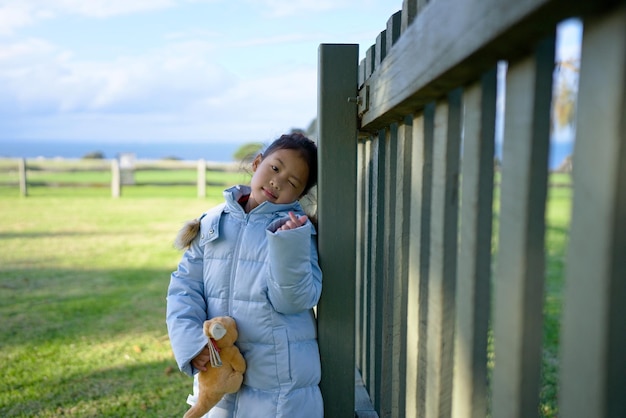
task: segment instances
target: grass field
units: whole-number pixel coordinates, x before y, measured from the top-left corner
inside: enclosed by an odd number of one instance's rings
[[[195,217],[217,201],[175,197],[115,199],[98,197],[43,197],[27,198],[0,198],[0,316],[3,320],[0,329],[0,366],[3,378],[0,382],[0,417],[100,416],[117,417],[158,417],[181,416],[186,409],[185,400],[191,382],[179,372],[172,357],[164,322],[165,294],[170,275],[180,255],[171,245],[175,233],[185,220]]]
[[[172,240],[183,222],[198,215],[221,200],[221,188],[207,188],[209,198],[197,199],[194,187],[129,187],[120,199],[111,199],[108,188],[32,188],[29,198],[19,198],[14,188],[0,188],[0,369],[0,417],[162,417],[181,416],[187,408],[185,401],[192,381],[179,372],[172,356],[165,326],[165,296],[170,274],[181,256],[172,246]],[[558,338],[564,258],[567,242],[571,196],[570,188],[551,188],[547,214],[547,277],[545,314],[543,387],[541,397],[542,416],[555,416],[557,406]]]

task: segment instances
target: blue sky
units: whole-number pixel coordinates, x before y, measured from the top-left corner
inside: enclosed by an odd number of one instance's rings
[[[370,0],[74,0],[0,0],[0,141],[30,140],[115,141],[235,141],[266,140],[294,127],[306,128],[316,115],[317,51],[320,43],[359,43],[363,54],[386,24],[387,19],[402,6],[400,1]]]
[[[135,142],[172,141],[232,142],[266,141],[293,127],[306,128],[316,114],[317,52],[320,43],[358,43],[362,57],[391,15],[402,7],[401,0],[48,0],[0,0],[0,141],[42,140]]]

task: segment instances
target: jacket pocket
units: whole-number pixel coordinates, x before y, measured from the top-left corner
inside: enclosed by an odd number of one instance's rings
[[[281,327],[273,330],[273,334],[275,347],[276,359],[277,378],[280,385],[286,384],[291,382],[290,355],[289,344],[287,330]]]

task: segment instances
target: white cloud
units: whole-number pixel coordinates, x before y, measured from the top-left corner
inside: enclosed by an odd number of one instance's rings
[[[136,56],[121,56],[109,61],[83,61],[69,52],[43,40],[31,39],[0,46],[0,115],[20,114],[1,136],[6,137],[56,138],[77,139],[87,136],[91,139],[125,139],[165,140],[175,138],[194,140],[235,139],[241,141],[271,138],[293,127],[306,127],[316,114],[316,67],[282,65],[279,73],[272,67],[258,70],[253,77],[240,79],[216,63],[214,45],[204,41],[187,41],[173,42]]]
[[[351,9],[355,11],[372,6],[379,2],[371,0],[317,0],[313,1],[309,0],[250,0],[249,2],[262,9],[267,16],[274,17],[299,16],[306,16],[312,13],[318,13],[344,9],[348,10]],[[401,8],[401,2],[399,7]]]
[[[6,36],[11,35],[19,28],[30,25],[40,20],[51,17],[51,13],[47,10],[38,10],[33,3],[26,1],[9,1],[5,0],[0,2],[0,36]]]
[[[41,26],[38,36],[45,36],[46,30],[57,31],[48,39],[0,37],[0,120],[0,138],[135,140],[234,140],[241,141],[270,139],[293,127],[305,128],[316,115],[317,61],[317,45],[321,42],[344,42],[357,41],[353,25],[340,26],[339,34],[328,25],[323,12],[332,8],[343,13],[359,6],[370,7],[373,0],[321,0],[314,2],[299,0],[250,0],[247,9],[251,14],[241,20],[255,25],[251,38],[242,38],[249,30],[239,31],[237,25],[179,24],[193,9],[187,8],[176,16],[177,24],[170,26],[169,13],[140,14],[195,1],[188,0],[0,0],[0,35],[14,33],[21,27],[35,25],[43,19],[58,19],[57,25]],[[133,42],[133,24],[109,39],[110,32],[89,34],[86,39],[103,40],[96,46],[75,41],[74,34],[62,32],[63,23],[70,14],[102,19],[123,14],[135,14],[139,22],[151,29],[149,42]],[[291,17],[282,20],[258,19],[259,14],[271,14]],[[15,17],[13,26],[7,29],[1,25],[10,15]],[[226,0],[194,0],[199,2],[222,2],[221,6],[233,5]],[[307,25],[293,24],[299,18],[306,19]],[[96,31],[106,29],[108,25],[98,23]],[[387,16],[382,16],[379,27],[383,29]],[[212,8],[201,8],[203,14]]]
[[[172,7],[176,4],[176,0],[134,0],[130,1],[126,0],[57,0],[55,1],[48,1],[47,5],[59,13],[76,14],[92,17],[103,18],[114,16],[161,9]]]
[[[558,45],[557,52],[557,58],[559,61],[572,60],[576,60],[580,58],[582,35],[582,25],[579,19],[570,19],[558,25],[557,38]]]
[[[64,112],[107,111],[136,113],[167,109],[178,110],[193,102],[221,92],[234,81],[233,76],[210,59],[211,45],[204,42],[188,42],[168,44],[164,47],[138,56],[123,56],[110,61],[79,61],[70,53],[41,40],[32,39],[21,42],[0,46],[0,90],[3,96],[0,100],[0,108],[8,112],[13,106],[25,111],[58,113]]]
[[[88,0],[47,0],[43,2],[39,0],[0,0],[0,34],[5,36],[14,34],[16,30],[36,23],[41,20],[61,17],[65,15],[79,15],[96,18],[103,18],[164,9],[174,7],[178,4],[183,3],[203,1],[207,2],[220,1],[218,0]]]

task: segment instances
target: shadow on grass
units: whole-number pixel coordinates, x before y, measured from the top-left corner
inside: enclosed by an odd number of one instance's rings
[[[0,367],[4,378],[0,382],[0,417],[105,416],[181,416],[186,409],[185,401],[192,380],[179,372],[171,352],[165,324],[165,298],[171,270],[138,270],[0,269]]]
[[[180,416],[187,410],[186,396],[191,387],[191,379],[174,369],[169,361],[160,361],[129,366],[105,368],[85,373],[71,374],[50,378],[42,377],[39,383],[28,388],[22,388],[17,392],[13,391],[13,396],[0,405],[0,415],[4,417],[62,416],[101,417],[145,417]]]
[[[25,269],[21,270],[0,270],[0,316],[4,319],[0,331],[0,348],[15,344],[19,345],[25,342],[41,344],[54,339],[71,341],[79,337],[85,338],[111,336],[131,331],[153,330],[160,329],[165,333],[165,297],[171,271],[161,270],[112,270]]]
[[[25,238],[29,239],[44,238],[54,238],[88,236],[93,236],[93,231],[61,230],[63,231],[45,232],[24,231],[16,232],[0,232],[0,239],[21,239]],[[119,235],[118,231],[112,231],[108,233],[97,232],[99,236],[114,235]]]

